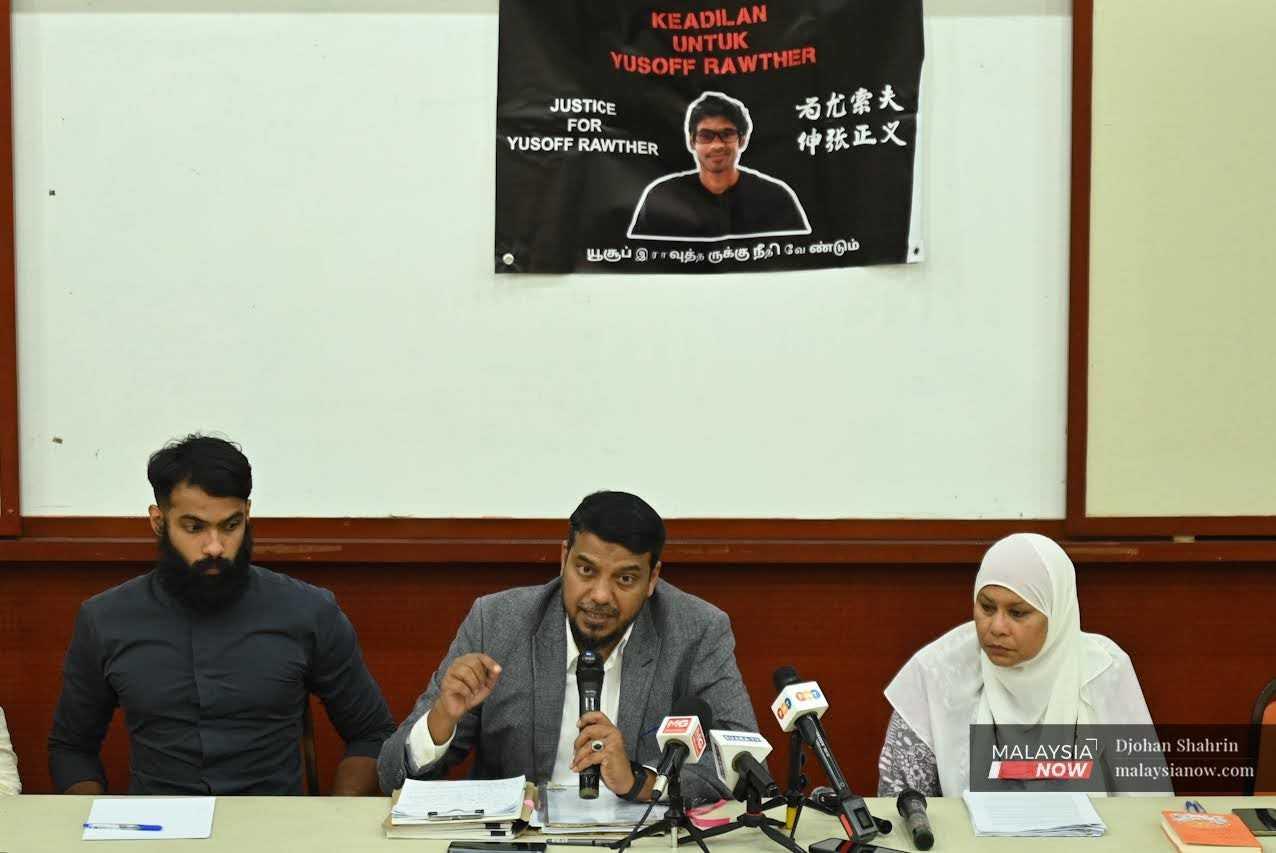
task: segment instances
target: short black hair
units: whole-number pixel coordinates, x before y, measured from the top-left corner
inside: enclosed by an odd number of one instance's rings
[[[571,549],[578,534],[588,532],[609,543],[620,545],[635,554],[649,554],[651,568],[659,561],[666,537],[665,526],[659,514],[644,500],[630,493],[618,491],[599,491],[586,496],[570,517],[567,549]]]
[[[724,117],[733,123],[741,138],[748,138],[751,132],[751,122],[747,116],[742,103],[734,99],[715,93],[706,93],[693,103],[687,117],[687,132],[688,138],[694,137],[700,121],[707,117]]]
[[[147,473],[158,506],[168,508],[173,490],[179,485],[186,484],[197,487],[213,497],[231,497],[248,500],[252,486],[252,475],[250,463],[238,446],[226,440],[196,433],[171,441],[149,458]]]

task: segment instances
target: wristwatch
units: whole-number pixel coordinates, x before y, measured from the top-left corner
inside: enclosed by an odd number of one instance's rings
[[[631,762],[631,769],[634,776],[634,783],[630,790],[621,795],[622,799],[633,802],[638,800],[639,796],[646,784],[648,777],[648,768],[637,762]]]

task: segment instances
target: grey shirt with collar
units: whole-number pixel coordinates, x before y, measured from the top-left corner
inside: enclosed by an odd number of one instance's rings
[[[471,778],[503,778],[522,775],[536,781],[548,781],[553,771],[565,694],[566,616],[558,577],[543,586],[512,589],[477,599],[447,653],[409,716],[383,746],[378,764],[381,786],[387,793],[401,786],[408,772],[407,737],[414,724],[429,710],[438,694],[441,679],[456,658],[472,652],[485,652],[503,667],[493,694],[459,721],[451,745],[440,759],[419,769],[418,778],[439,778],[474,750]],[[654,733],[677,699],[691,695],[703,700],[714,712],[714,728],[756,732],[756,720],[734,657],[734,638],[728,617],[720,609],[661,580],[635,620],[622,664],[618,725],[631,761],[654,766],[660,758]],[[700,763],[682,769],[683,796],[694,802],[719,799],[729,794],[717,779],[711,758],[707,753]]]

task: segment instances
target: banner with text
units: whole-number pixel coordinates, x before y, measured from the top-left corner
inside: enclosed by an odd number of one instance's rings
[[[921,0],[800,0],[732,6],[693,0],[656,3],[633,0],[500,0],[498,76],[495,269],[499,272],[742,272],[854,266],[921,261],[916,160],[923,39]]]

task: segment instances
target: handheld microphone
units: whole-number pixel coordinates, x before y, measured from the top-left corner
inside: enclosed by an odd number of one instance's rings
[[[877,835],[878,830],[863,799],[853,794],[833,755],[819,719],[829,706],[827,700],[816,682],[802,682],[794,667],[785,666],[775,670],[773,682],[779,694],[771,707],[777,721],[785,732],[798,731],[805,743],[811,747],[833,786],[840,804],[839,820],[851,841],[868,842]]]
[[[910,788],[905,788],[897,797],[897,808],[898,812],[905,822],[912,835],[914,846],[921,851],[927,851],[934,845],[934,837],[926,810],[927,804],[925,796],[917,790]]]
[[[587,713],[600,710],[600,698],[604,674],[603,661],[594,649],[587,649],[580,652],[577,662],[576,675],[579,699],[580,717]],[[593,765],[579,773],[579,796],[583,799],[595,799],[599,797],[600,771],[598,765]]]
[[[736,800],[747,801],[752,798],[760,800],[778,796],[781,790],[771,776],[764,761],[773,748],[759,733],[718,730],[712,730],[710,736],[718,776]]]
[[[657,742],[662,754],[657,769],[657,776],[651,792],[651,801],[656,803],[667,789],[671,777],[676,777],[686,761],[697,762],[704,753],[706,746],[705,730],[713,725],[712,711],[703,701],[695,697],[683,697],[674,704],[672,715],[665,717],[657,733]]]

